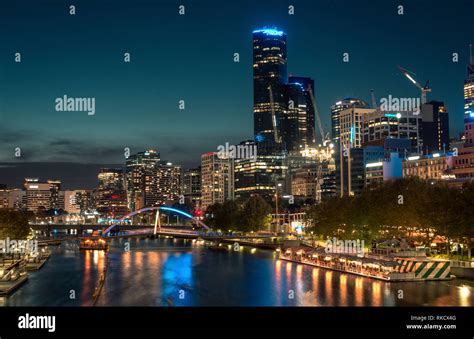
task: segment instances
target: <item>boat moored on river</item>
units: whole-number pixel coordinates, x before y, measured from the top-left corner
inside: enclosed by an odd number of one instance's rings
[[[107,242],[103,237],[99,235],[97,231],[94,231],[91,237],[84,237],[80,239],[80,247],[79,245],[80,250],[103,250],[107,251],[109,247],[108,243]]]

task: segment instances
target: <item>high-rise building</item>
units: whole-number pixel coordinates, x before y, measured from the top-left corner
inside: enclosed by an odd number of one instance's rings
[[[363,141],[363,116],[370,113],[374,111],[374,109],[366,108],[351,107],[345,109],[338,112],[339,116],[339,138],[338,142],[339,148],[361,148]]]
[[[390,152],[396,151],[402,154],[420,154],[423,141],[421,136],[422,126],[422,117],[419,113],[411,111],[396,112],[390,111],[373,110],[362,115],[360,119],[361,123],[362,146],[384,146],[387,157]],[[357,139],[357,126],[354,126],[356,132],[355,135]]]
[[[274,197],[277,183],[282,181],[286,175],[288,170],[287,159],[284,154],[279,155],[265,154],[258,154],[255,159],[235,159],[235,197],[238,198],[246,199],[253,195],[257,194],[270,201]],[[283,191],[288,191],[288,188],[283,188]]]
[[[471,44],[470,57],[470,62],[467,69],[467,77],[464,83],[464,123],[465,143],[465,147],[474,147],[474,60],[472,54],[472,46]]]
[[[422,129],[423,153],[428,154],[440,151],[445,152],[449,150],[450,143],[449,132],[449,119],[447,110],[443,102],[433,101],[421,105],[422,119]]]
[[[129,209],[133,211],[148,206],[152,206],[156,204],[159,199],[157,189],[156,167],[160,160],[160,154],[155,150],[149,150],[130,155],[126,162],[126,186],[128,203]]]
[[[286,90],[285,86],[287,82],[287,69],[286,34],[282,31],[275,29],[258,29],[253,32],[253,65],[254,113],[254,135],[256,141],[265,141],[271,143],[276,141],[274,137],[275,126],[279,133],[281,119],[287,107],[285,92]],[[271,97],[269,88],[271,88],[272,98]],[[272,100],[273,102],[273,113],[272,110]]]
[[[47,183],[49,184],[51,196],[50,194],[50,208],[53,209],[64,209],[64,195],[61,191],[61,181],[57,180],[48,180]]]
[[[40,182],[38,178],[25,178],[24,186],[26,193],[26,207],[28,211],[37,212],[48,210],[51,208],[51,187],[49,183],[45,182]]]
[[[182,192],[185,198],[185,203],[195,208],[200,208],[201,204],[201,165],[200,167],[188,169],[184,171],[182,179]]]
[[[369,105],[364,101],[360,99],[352,98],[346,98],[335,103],[331,108],[331,127],[332,125],[331,132],[332,132],[331,136],[334,143],[338,144],[340,137],[340,112],[349,108],[369,108]]]
[[[181,190],[181,166],[172,164],[171,162],[161,162],[156,165],[155,171],[156,185],[148,185],[152,190],[149,192],[145,191],[145,200],[150,203],[150,206],[163,204],[164,203],[176,202],[180,200]],[[154,200],[156,196],[157,200],[155,202]],[[149,180],[152,182],[153,178]]]
[[[79,191],[71,190],[73,191],[67,190],[65,191],[64,192],[64,210],[69,214],[79,214],[81,211],[77,193]]]
[[[201,199],[202,209],[205,211],[207,207],[215,203],[222,203],[227,200],[232,200],[234,197],[234,172],[233,159],[225,158],[219,158],[217,152],[210,152],[202,155],[201,158],[201,192]]]
[[[83,214],[94,209],[93,200],[93,195],[91,190],[65,190],[64,193],[64,210],[70,214]]]
[[[128,214],[127,197],[124,182],[124,174],[122,169],[118,168],[101,168],[98,177],[97,204],[96,203],[97,210],[101,215],[107,218],[118,218]]]
[[[282,140],[288,153],[298,152],[304,149],[316,147],[315,140],[315,113],[310,94],[309,87],[314,93],[314,80],[307,77],[296,77],[290,76],[286,88],[286,93],[287,97],[286,101],[288,106],[281,119],[281,130]]]
[[[349,152],[336,152],[335,155],[336,170],[335,174],[336,180],[336,188],[338,196],[349,195],[357,195],[361,193],[365,185],[365,166],[364,149],[359,147],[360,148],[351,148]]]
[[[0,188],[0,209],[4,208],[7,209],[13,209],[20,210],[24,208],[24,203],[26,191],[19,189],[9,189],[5,187]]]

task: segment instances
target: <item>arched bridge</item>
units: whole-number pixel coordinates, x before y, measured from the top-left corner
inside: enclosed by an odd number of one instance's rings
[[[210,230],[210,228],[202,222],[194,217],[188,213],[175,208],[164,206],[157,206],[153,207],[148,207],[137,210],[126,215],[119,220],[114,224],[108,227],[103,233],[104,236],[107,236],[110,232],[110,231],[121,223],[130,218],[138,214],[151,211],[157,211],[155,221],[155,234],[156,232],[156,227],[160,226],[159,211],[164,211],[176,213],[192,220],[198,225],[206,229],[206,230]]]

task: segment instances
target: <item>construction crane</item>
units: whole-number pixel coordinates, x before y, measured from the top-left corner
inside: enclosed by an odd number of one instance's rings
[[[329,133],[325,134],[324,131],[321,120],[318,108],[316,102],[315,97],[311,88],[311,86],[308,86],[308,91],[310,95],[310,99],[311,99],[317,121],[318,126],[321,137],[321,141],[323,146],[326,146],[327,143],[330,142]]]
[[[405,76],[407,78],[417,87],[421,90],[421,104],[425,104],[427,101],[427,93],[432,91],[432,90],[429,85],[429,81],[426,82],[425,86],[420,85],[414,78],[413,76],[416,76],[416,74],[412,72],[407,70],[404,68],[400,66],[398,66],[399,69]]]
[[[281,143],[281,138],[278,134],[277,124],[275,110],[274,103],[274,99],[272,89],[270,85],[269,88],[268,86],[270,100],[272,117],[272,123],[274,134],[274,138],[276,143]]]

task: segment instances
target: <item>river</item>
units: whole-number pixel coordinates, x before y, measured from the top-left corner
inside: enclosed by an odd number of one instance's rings
[[[93,294],[108,259],[105,282],[97,302],[97,306],[398,306],[474,306],[474,282],[465,280],[391,283],[278,260],[275,252],[245,248],[239,251],[211,251],[191,240],[174,239],[170,238],[152,239],[112,239],[108,258],[100,251],[79,251],[77,242],[72,241],[64,242],[61,246],[51,247],[52,255],[43,268],[35,272],[29,272],[29,281],[9,297],[0,298],[0,303],[7,306],[89,306],[93,304]]]

